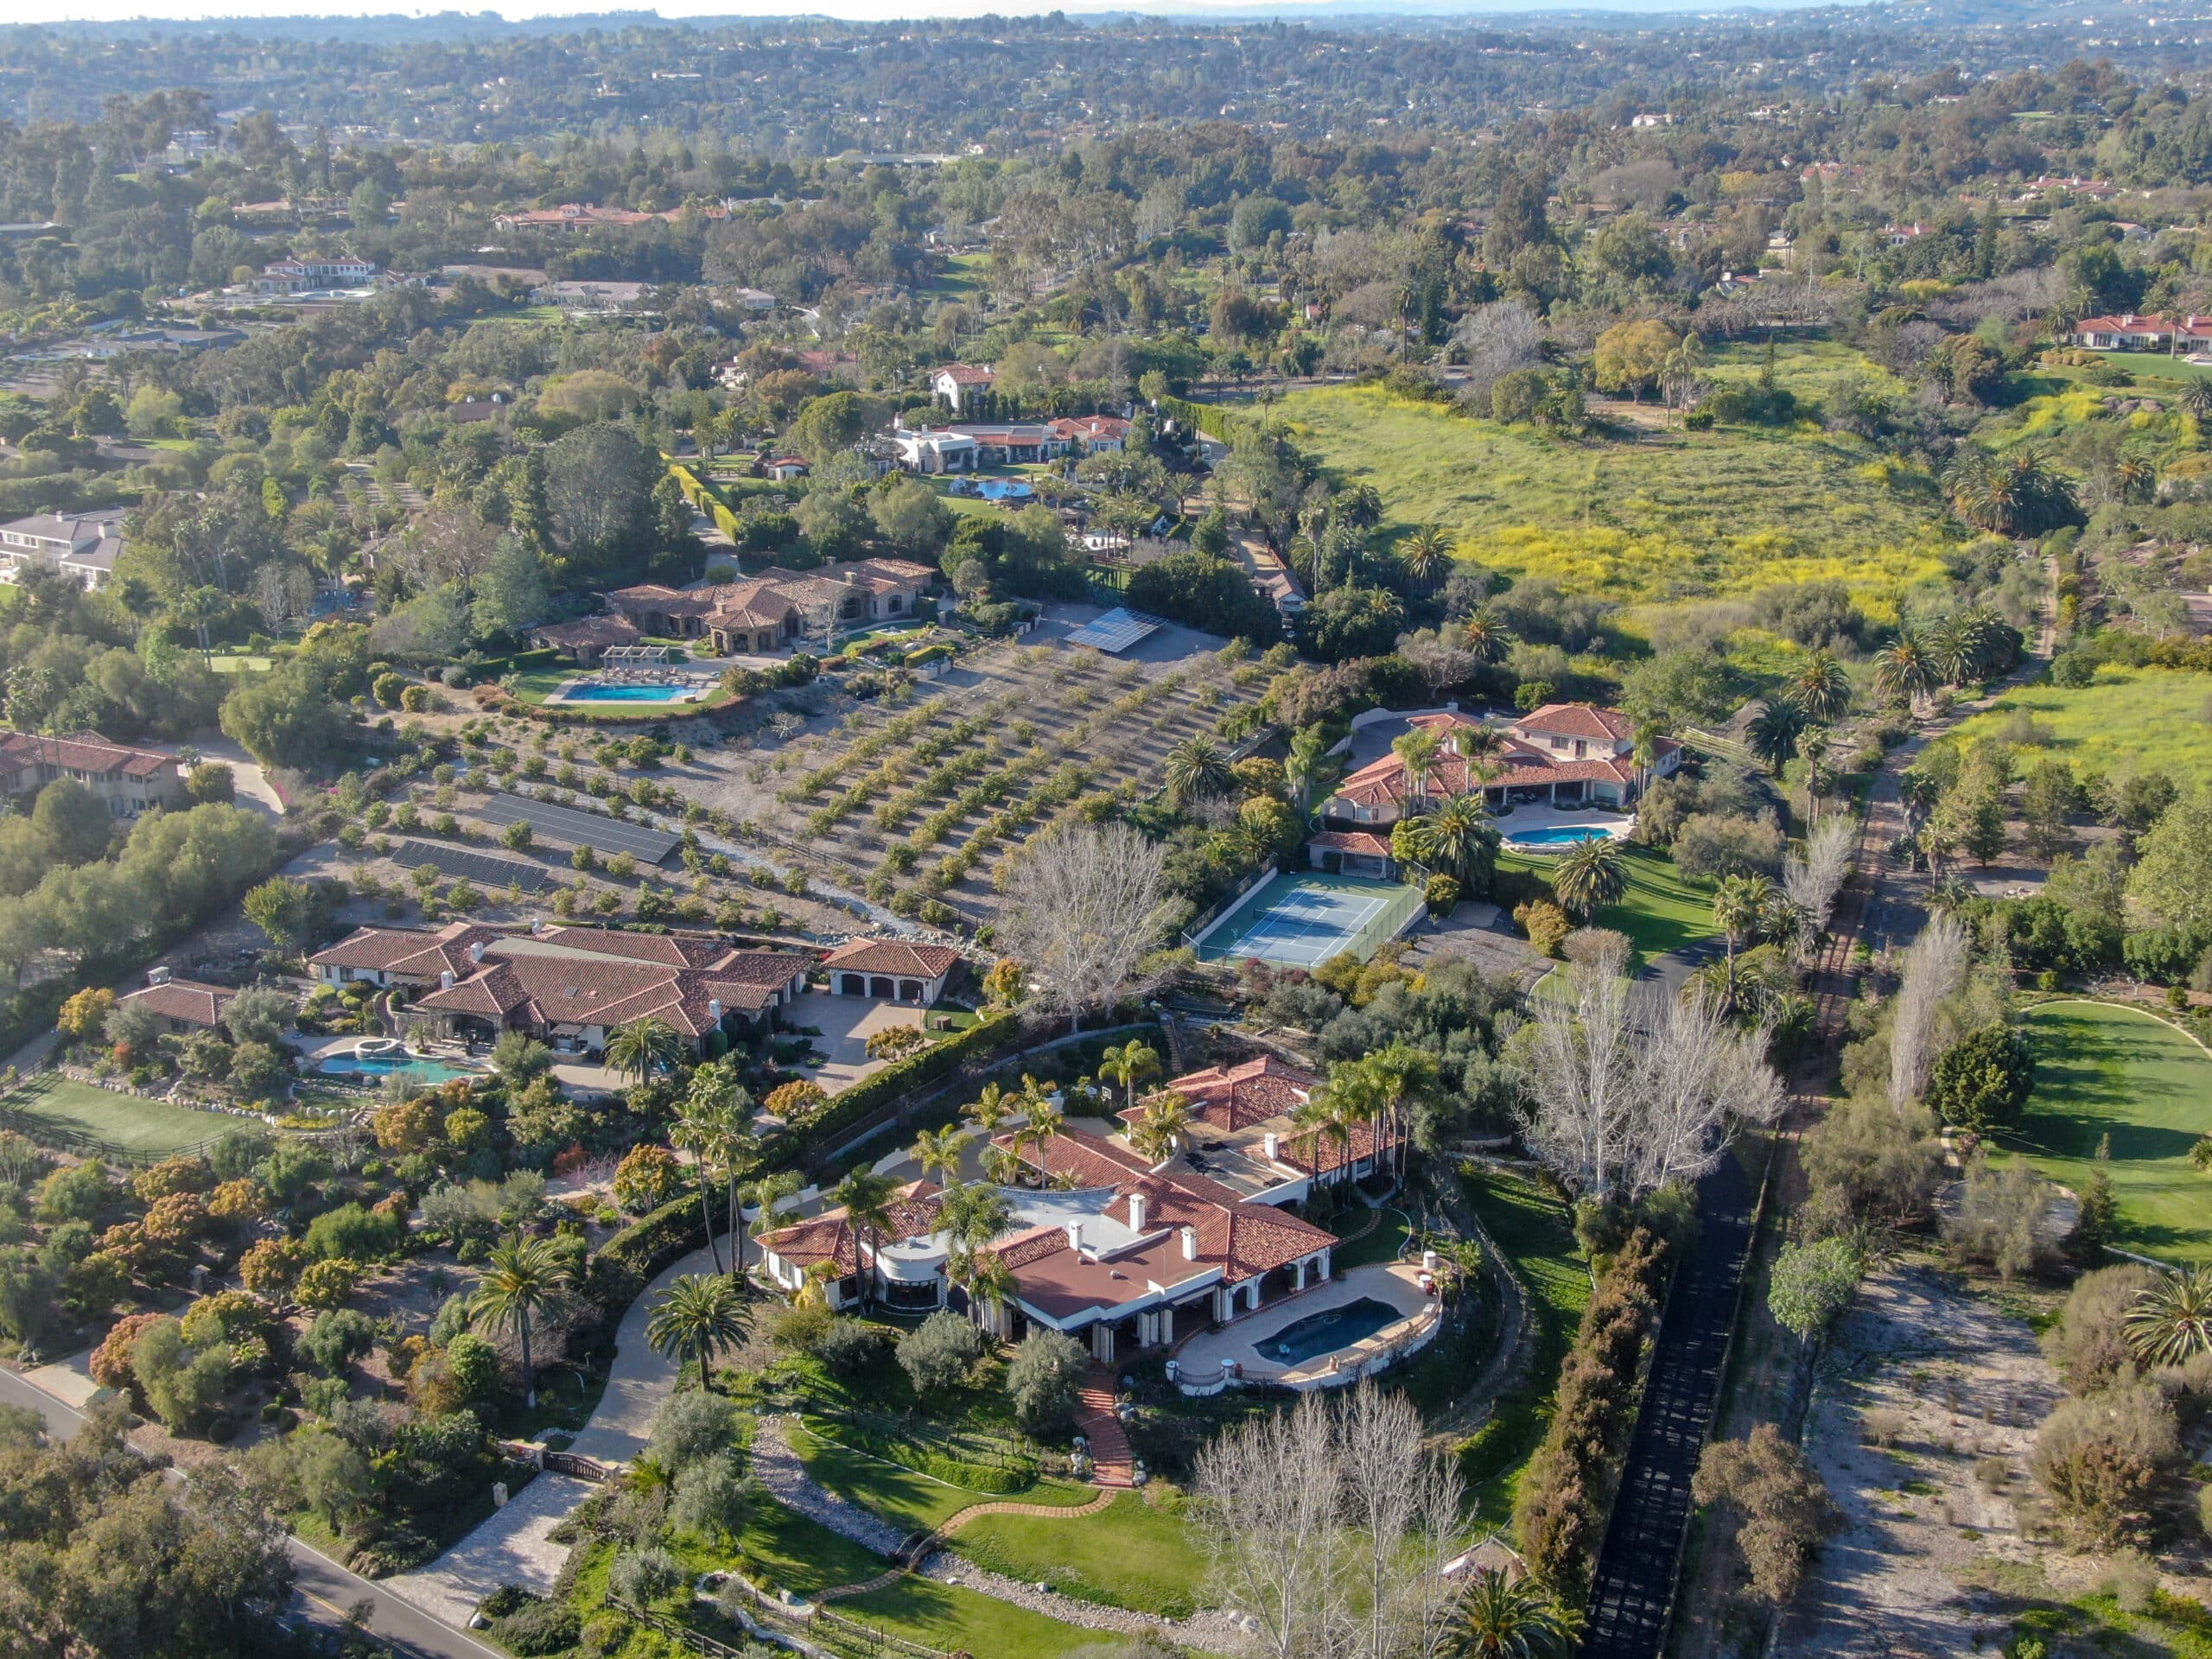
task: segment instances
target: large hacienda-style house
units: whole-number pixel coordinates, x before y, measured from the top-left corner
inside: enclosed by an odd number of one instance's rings
[[[643,635],[709,641],[715,655],[771,652],[808,641],[820,644],[826,620],[839,627],[912,617],[936,575],[932,568],[904,559],[871,557],[801,572],[773,567],[747,581],[675,588],[651,583],[618,590],[605,595],[612,611]]]
[[[763,1236],[765,1274],[789,1292],[818,1278],[832,1307],[859,1300],[865,1273],[874,1297],[896,1308],[961,1308],[1001,1338],[1046,1328],[1079,1338],[1104,1364],[1125,1349],[1153,1349],[1239,1318],[1330,1278],[1335,1236],[1287,1211],[1317,1188],[1372,1171],[1378,1137],[1373,1125],[1350,1124],[1347,1140],[1293,1121],[1316,1080],[1273,1058],[1180,1077],[1166,1088],[1190,1103],[1191,1123],[1163,1160],[1147,1159],[1122,1135],[1108,1137],[1066,1126],[1040,1143],[1002,1135],[993,1144],[1020,1157],[1025,1184],[1004,1188],[1014,1224],[985,1249],[1007,1268],[1013,1291],[1002,1302],[977,1305],[947,1274],[951,1241],[936,1229],[944,1192],[925,1179],[900,1189],[879,1244],[838,1207]]]
[[[428,1019],[441,1034],[491,1039],[505,1030],[523,1029],[563,1053],[601,1051],[612,1030],[640,1020],[657,1017],[673,1028],[695,1052],[708,1052],[722,1039],[756,1038],[772,1029],[779,1012],[804,991],[813,959],[796,952],[731,948],[703,940],[583,927],[534,925],[526,931],[456,922],[435,931],[364,927],[309,959],[319,978],[332,985],[358,982],[409,990],[408,1014]]]
[[[1417,778],[1396,753],[1380,758],[1349,775],[1324,804],[1323,815],[1339,833],[1390,826],[1437,802],[1480,790],[1487,805],[1501,810],[1521,804],[1629,806],[1651,779],[1672,775],[1681,765],[1681,746],[1671,739],[1654,739],[1647,766],[1637,760],[1635,724],[1620,711],[1581,703],[1548,704],[1502,728],[1489,728],[1477,717],[1455,711],[1413,716],[1408,724],[1444,740],[1437,756]],[[1371,836],[1337,849],[1346,855],[1388,849]]]

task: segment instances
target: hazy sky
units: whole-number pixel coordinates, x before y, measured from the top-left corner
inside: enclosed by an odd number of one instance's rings
[[[649,9],[610,0],[455,0],[449,5],[415,6],[374,3],[374,0],[0,0],[0,23],[71,20],[122,22],[136,19],[371,15],[423,16],[446,10],[475,13],[494,10],[510,18]],[[1162,0],[1158,3],[1109,0],[664,0],[650,9],[666,17],[817,15],[871,21],[929,16],[1025,15],[1046,12],[1156,11],[1175,15],[1252,12],[1254,0]],[[1398,9],[1423,14],[1550,10],[1711,11],[1688,0],[1404,0]],[[1730,0],[1726,9],[1770,9],[1822,3],[1819,0]],[[1306,8],[1299,0],[1261,0],[1268,10],[1289,16]],[[1360,0],[1363,10],[1391,10],[1390,0]]]

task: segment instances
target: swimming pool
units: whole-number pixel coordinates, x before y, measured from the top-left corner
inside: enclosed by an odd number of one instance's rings
[[[562,692],[561,702],[673,702],[686,700],[691,696],[690,687],[653,684],[573,684]]]
[[[993,501],[1007,500],[1026,500],[1034,494],[1033,486],[1017,480],[986,479],[978,482],[977,492],[983,499]]]
[[[1301,1319],[1254,1345],[1266,1359],[1293,1366],[1361,1341],[1406,1317],[1388,1304],[1370,1297],[1363,1297],[1336,1308]]]
[[[1558,848],[1576,845],[1586,841],[1611,839],[1611,833],[1605,826],[1583,825],[1539,829],[1510,833],[1506,837],[1507,845],[1517,848]]]
[[[480,1071],[441,1062],[409,1057],[360,1056],[353,1054],[337,1054],[324,1058],[316,1068],[321,1076],[380,1078],[399,1072],[429,1084],[441,1084],[455,1077],[482,1076]]]

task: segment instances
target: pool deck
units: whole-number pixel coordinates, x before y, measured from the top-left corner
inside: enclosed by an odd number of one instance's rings
[[[1625,840],[1634,830],[1634,815],[1599,805],[1561,810],[1543,806],[1522,806],[1497,817],[1495,822],[1503,841],[1510,849],[1517,837],[1541,831],[1574,829],[1601,829],[1611,840]],[[1537,843],[1529,850],[1562,851],[1561,845]]]
[[[660,683],[612,682],[579,677],[566,681],[544,702],[550,706],[677,705],[697,701],[706,694],[707,685],[689,681]],[[589,696],[594,690],[618,688],[666,691],[666,696],[610,697]]]
[[[1201,1379],[1217,1376],[1224,1359],[1238,1363],[1244,1380],[1271,1382],[1294,1388],[1317,1386],[1341,1372],[1352,1371],[1384,1350],[1402,1342],[1438,1305],[1420,1283],[1420,1264],[1402,1262],[1357,1267],[1331,1281],[1268,1306],[1220,1329],[1195,1334],[1174,1351],[1179,1369],[1187,1378]],[[1366,1298],[1387,1303],[1399,1311],[1401,1320],[1353,1344],[1288,1367],[1262,1356],[1260,1346],[1288,1325]]]

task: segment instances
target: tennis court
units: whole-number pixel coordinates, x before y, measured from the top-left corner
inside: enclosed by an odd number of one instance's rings
[[[1256,959],[1280,966],[1309,968],[1347,952],[1366,960],[1426,912],[1422,890],[1413,886],[1313,872],[1278,874],[1255,889],[1241,905],[1217,920],[1197,942],[1199,960],[1211,962]]]
[[[681,842],[681,836],[596,814],[535,801],[511,794],[495,793],[478,815],[498,827],[519,820],[530,823],[534,832],[556,843],[570,847],[589,845],[601,854],[627,852],[646,865],[660,865]]]

